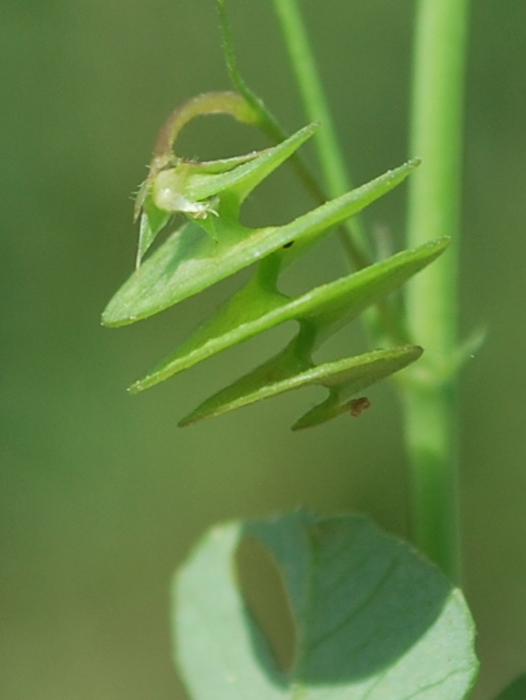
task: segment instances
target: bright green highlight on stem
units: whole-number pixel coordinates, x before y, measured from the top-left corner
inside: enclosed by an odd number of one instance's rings
[[[412,473],[412,509],[415,543],[456,580],[459,575],[459,548],[457,504],[457,409],[455,380],[450,371],[453,357],[457,356],[458,270],[461,150],[463,106],[463,85],[467,27],[467,0],[419,0],[415,41],[411,141],[411,152],[423,159],[423,166],[411,182],[407,245],[414,246],[444,235],[452,236],[452,245],[446,256],[408,285],[406,298],[407,324],[410,335],[426,348],[426,353],[418,368],[408,374],[409,379],[404,394],[406,413],[406,438]]]

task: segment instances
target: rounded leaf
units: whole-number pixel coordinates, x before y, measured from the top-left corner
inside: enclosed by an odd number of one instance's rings
[[[379,700],[461,700],[471,688],[478,667],[473,648],[474,628],[463,595],[433,566],[408,545],[378,530],[368,519],[354,514],[320,519],[303,511],[266,520],[246,523],[235,522],[214,528],[206,535],[177,576],[174,584],[176,658],[183,678],[194,700]],[[245,535],[255,537],[269,549],[280,570],[296,628],[297,649],[291,671],[285,672],[279,668],[267,640],[251,615],[239,589],[234,563],[237,547]]]

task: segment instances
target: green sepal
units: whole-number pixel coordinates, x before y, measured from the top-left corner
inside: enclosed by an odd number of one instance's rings
[[[252,190],[311,136],[318,127],[315,123],[298,131],[288,139],[273,148],[236,157],[201,163],[174,158],[173,167],[165,166],[157,172],[153,171],[139,191],[136,210],[142,212],[137,260],[139,265],[150,246],[171,215],[178,212],[186,214],[191,218],[202,219],[219,214],[221,210],[221,200],[225,199],[230,210],[234,204],[236,214],[240,205]],[[163,212],[165,217],[162,226],[157,225]],[[219,197],[217,203],[208,201],[215,196]]]
[[[166,226],[173,213],[159,209],[155,204],[150,193],[147,193],[144,199],[140,216],[139,238],[136,262],[136,267],[139,267],[144,256],[154,241],[158,233]]]

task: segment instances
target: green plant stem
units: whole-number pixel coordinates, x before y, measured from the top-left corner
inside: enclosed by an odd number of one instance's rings
[[[463,109],[463,91],[468,1],[464,0],[420,0],[417,11],[414,62],[411,137],[411,154],[422,158],[423,164],[411,179],[407,242],[410,247],[447,235],[453,239],[448,252],[407,286],[406,302],[408,333],[427,350],[418,367],[408,373],[404,394],[405,416],[405,435],[412,476],[412,516],[414,542],[453,579],[459,578],[459,547],[457,505],[457,446],[456,433],[457,413],[455,379],[452,367],[457,348],[459,216],[460,204],[461,141]]]
[[[319,122],[321,126],[315,138],[318,157],[325,187],[330,197],[336,197],[352,188],[352,183],[347,170],[330,111],[297,0],[274,0],[275,11],[278,18],[307,116],[312,121]],[[400,322],[398,311],[389,300],[384,300],[366,313],[366,323],[369,334],[375,345],[391,345],[399,343],[407,344],[408,340],[404,324]],[[371,264],[375,257],[371,248],[365,227],[358,216],[346,221],[338,232],[341,244],[351,267],[361,269]]]
[[[321,126],[315,138],[316,146],[324,183],[330,197],[337,197],[353,188],[338,141],[331,114],[309,42],[305,26],[296,0],[274,0],[275,10],[280,23],[308,120],[320,122]],[[371,259],[364,228],[356,217],[348,222],[347,227],[352,239],[353,247],[358,249],[360,258],[364,261]],[[348,252],[348,242],[345,246]]]
[[[217,6],[223,41],[223,50],[227,67],[232,84],[258,115],[260,129],[276,144],[285,140],[288,136],[275,117],[262,100],[247,84],[238,69],[231,29],[226,10],[225,0],[217,0]],[[294,153],[290,159],[305,187],[320,204],[326,201],[326,196],[316,179],[309,170],[298,153]]]

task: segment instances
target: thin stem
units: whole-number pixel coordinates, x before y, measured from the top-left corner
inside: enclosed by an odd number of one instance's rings
[[[229,114],[240,121],[248,123],[253,123],[257,122],[259,115],[246,101],[243,97],[233,92],[223,91],[225,92],[215,92],[203,93],[188,100],[171,113],[161,128],[159,132],[153,154],[154,159],[166,159],[174,156],[173,149],[179,133],[186,124],[198,116],[224,113]]]
[[[405,434],[412,472],[412,510],[414,538],[417,545],[453,579],[459,578],[459,554],[457,500],[457,443],[455,431],[457,408],[455,382],[448,371],[456,354],[458,302],[458,270],[461,146],[463,107],[463,92],[468,0],[420,0],[417,13],[414,62],[411,138],[411,154],[422,158],[422,167],[411,177],[407,242],[410,248],[448,234],[452,239],[451,250],[407,285],[406,308],[409,335],[426,348],[425,355],[408,376],[404,399],[406,413]]]
[[[259,127],[276,143],[283,140],[288,136],[280,124],[261,99],[246,83],[238,69],[230,25],[226,11],[225,0],[217,0],[217,4],[223,41],[223,49],[227,66],[232,84],[259,115]],[[361,269],[372,263],[371,255],[365,250],[365,236],[356,218],[351,222],[347,222],[337,230],[349,263],[356,269]],[[339,167],[333,170],[330,165],[325,170],[326,175],[334,170],[332,177],[334,188],[330,189],[331,175],[328,180],[330,196],[335,197],[351,189],[343,161],[336,146],[336,138],[327,104],[322,110],[306,110],[312,122],[319,122],[323,119],[328,124],[333,144],[331,148],[339,160]],[[309,192],[320,203],[324,203],[328,198],[326,193],[312,174],[299,153],[294,153],[291,157],[291,162]],[[294,32],[290,34],[284,30],[285,38],[292,57],[289,41],[295,42]],[[311,55],[306,36],[303,29],[304,45],[304,53]],[[299,14],[296,9],[296,19],[300,21]],[[311,68],[314,69],[314,63],[311,59]],[[323,163],[323,156],[319,158]]]
[[[287,138],[287,134],[278,121],[259,96],[247,85],[238,68],[230,26],[226,10],[225,0],[217,0],[217,5],[223,41],[223,50],[227,67],[232,84],[258,115],[258,123],[263,132],[275,143],[279,143]],[[311,173],[299,154],[295,153],[291,157],[291,161],[306,188],[319,203],[325,202],[327,198],[316,179]]]
[[[353,188],[338,141],[331,114],[309,42],[305,26],[296,0],[274,0],[275,10],[280,23],[306,113],[310,120],[320,122],[321,126],[315,138],[318,156],[324,182],[331,197],[336,197]],[[357,249],[359,258],[363,260],[371,260],[364,228],[356,217],[347,223],[346,227],[351,235],[353,249]]]
[[[296,0],[274,0],[274,4],[307,116],[310,120],[320,122],[321,126],[315,138],[316,147],[324,182],[330,197],[336,197],[353,188],[338,140],[331,113],[323,88],[305,26]],[[366,323],[370,336],[376,343],[387,344],[408,343],[406,330],[400,320],[397,309],[390,300],[384,300],[375,307],[368,310],[366,314]],[[371,264],[374,258],[365,228],[359,217],[354,217],[339,228],[338,233],[342,246],[351,267],[361,269]]]

